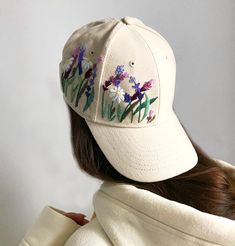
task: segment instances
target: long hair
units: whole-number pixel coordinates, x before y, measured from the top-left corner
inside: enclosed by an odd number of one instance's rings
[[[185,204],[195,208],[201,211],[235,220],[235,193],[224,171],[216,165],[216,159],[212,158],[195,143],[191,139],[184,126],[181,124],[186,132],[196,151],[198,156],[198,163],[190,170],[182,174],[166,180],[155,182],[139,182],[128,178],[119,173],[110,163],[106,158],[93,136],[84,119],[80,116],[71,108],[67,105],[69,111],[71,130],[70,134],[73,154],[80,168],[85,172],[92,176],[104,181],[120,182],[134,185],[139,188],[147,190],[159,195],[170,200]]]

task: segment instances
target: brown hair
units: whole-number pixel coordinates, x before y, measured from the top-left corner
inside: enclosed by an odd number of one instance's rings
[[[235,193],[224,171],[216,165],[216,160],[211,158],[189,137],[198,155],[198,162],[194,168],[182,174],[166,180],[155,182],[140,182],[132,180],[124,176],[114,169],[112,165],[108,161],[96,142],[84,119],[80,116],[72,109],[67,105],[69,111],[71,128],[71,141],[73,154],[77,161],[81,169],[92,176],[102,180],[116,182],[122,182],[134,185],[135,186],[150,191],[170,200],[173,200],[193,207],[201,211],[235,220]],[[188,137],[189,135],[184,127]]]

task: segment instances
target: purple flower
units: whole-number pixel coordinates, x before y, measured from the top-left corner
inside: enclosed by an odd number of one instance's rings
[[[93,66],[93,67],[90,80],[89,79],[90,85],[94,85],[94,80],[97,74],[96,75],[97,68],[95,63]]]
[[[141,91],[136,91],[132,96],[131,99],[132,101],[138,98],[140,101],[143,97],[145,95],[140,92]]]
[[[83,74],[82,73],[82,61],[84,56],[85,48],[82,46],[81,45],[78,59],[78,63],[79,75]]]
[[[109,80],[105,81],[105,87],[109,87],[107,86],[111,85],[111,82],[112,81]]]
[[[85,93],[87,97],[89,97],[91,93],[90,94],[91,90],[92,86],[93,88],[95,78],[96,76],[96,64],[94,64],[91,72],[90,73],[90,77],[89,82],[86,88],[86,92]]]
[[[151,109],[149,112],[148,116],[147,117],[147,123],[151,122],[150,121],[150,119],[151,121],[154,116],[155,115],[153,110]]]
[[[116,75],[111,75],[108,81],[107,79],[102,86],[104,91],[108,89],[108,86],[112,84],[116,87],[119,87],[121,82],[126,78],[130,76],[129,75],[128,73],[124,71],[124,65],[119,65],[116,67],[115,74]]]
[[[140,86],[139,88],[140,84],[141,83],[136,83],[131,87],[133,88],[137,91],[135,92],[139,92],[140,90]]]
[[[120,80],[116,79],[113,81],[113,83],[115,86],[119,86],[121,82]]]
[[[88,91],[86,91],[85,94],[88,98],[90,96],[90,92]]]
[[[79,51],[79,50],[76,46],[73,51],[73,55],[71,55],[75,58],[77,58]]]
[[[130,94],[126,93],[125,92],[124,99],[125,102],[130,102],[131,101],[131,97]]]
[[[116,74],[116,78],[122,81],[123,79],[124,81],[124,79],[129,77],[129,74],[126,72],[122,72],[124,73],[121,73],[117,75]]]
[[[108,88],[104,85],[102,85],[102,87],[104,91],[108,90]]]
[[[140,91],[145,91],[150,89],[155,81],[156,80],[152,79],[150,80],[146,82],[145,82]]]
[[[142,100],[142,99],[144,95],[145,94],[140,93],[138,96],[138,99],[141,100]]]
[[[129,82],[132,83],[136,83],[136,78],[132,76],[130,76]]]
[[[85,77],[86,79],[90,77],[92,73],[92,68],[91,68],[88,70],[87,71],[85,74]]]

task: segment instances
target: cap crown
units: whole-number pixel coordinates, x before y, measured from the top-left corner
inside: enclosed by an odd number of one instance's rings
[[[72,33],[65,45],[63,51],[63,56],[59,66],[61,87],[66,103],[81,116],[86,119],[99,123],[123,127],[140,127],[154,125],[164,118],[172,108],[174,96],[175,84],[175,76],[176,68],[174,54],[168,42],[157,32],[144,24],[141,20],[131,17],[125,17],[120,20],[113,18],[108,18],[89,23]]]

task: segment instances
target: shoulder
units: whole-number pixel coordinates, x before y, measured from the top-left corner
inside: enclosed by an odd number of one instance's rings
[[[96,217],[93,219],[88,223],[76,230],[69,238],[66,242],[65,246],[73,246],[77,245],[81,246],[85,245],[86,246],[95,246],[93,245],[100,246],[111,246],[112,244],[111,242],[100,225]]]

